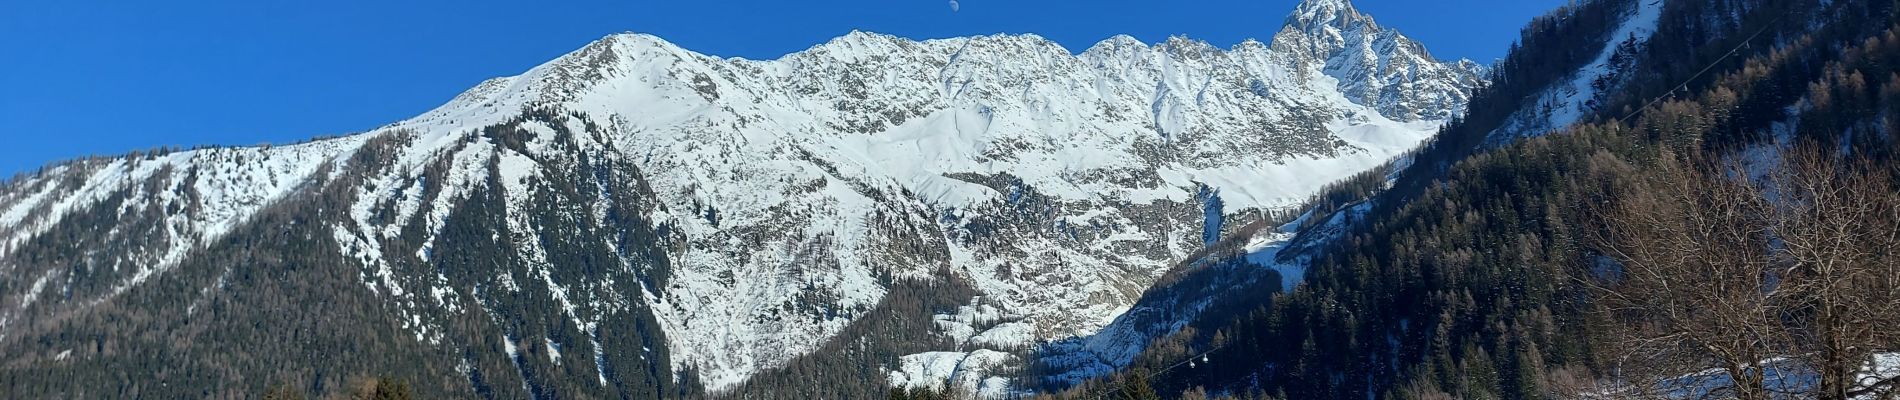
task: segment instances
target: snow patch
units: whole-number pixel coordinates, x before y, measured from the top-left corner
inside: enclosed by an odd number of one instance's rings
[[[1609,37],[1610,41],[1592,61],[1575,72],[1570,81],[1556,83],[1537,97],[1533,105],[1526,106],[1506,120],[1504,124],[1486,136],[1487,145],[1498,145],[1511,142],[1518,138],[1537,136],[1568,127],[1595,111],[1601,96],[1597,86],[1597,82],[1611,82],[1619,86],[1625,79],[1621,74],[1622,66],[1615,65],[1618,51],[1625,42],[1637,47],[1645,44],[1658,28],[1664,0],[1637,0],[1637,6]]]
[[[1016,357],[1008,353],[984,349],[970,352],[933,352],[909,355],[900,358],[897,369],[888,373],[887,380],[895,387],[918,387],[939,390],[954,387],[966,393],[976,394],[979,398],[1002,398],[1011,392],[1006,378],[990,376],[994,373],[1002,372]]]

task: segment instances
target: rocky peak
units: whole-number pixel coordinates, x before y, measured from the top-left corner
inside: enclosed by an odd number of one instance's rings
[[[1368,15],[1361,13],[1347,0],[1305,0],[1294,9],[1270,46],[1274,58],[1296,70],[1320,72],[1337,80],[1339,90],[1355,103],[1374,108],[1387,117],[1402,121],[1437,120],[1450,118],[1460,113],[1470,91],[1482,78],[1481,69],[1466,61],[1452,63],[1440,62],[1419,43],[1394,30],[1380,26]]]
[[[823,49],[833,52],[891,52],[894,48],[913,43],[911,40],[891,35],[859,30],[852,30],[846,34],[832,39],[813,48],[813,50]]]
[[[1166,52],[1171,57],[1178,59],[1204,59],[1222,53],[1222,50],[1204,41],[1177,35],[1170,37],[1158,47]]]
[[[1440,119],[1460,108],[1471,83],[1403,37],[1379,28],[1343,1],[1310,0],[1291,18],[1310,30],[1290,28],[1270,45],[1248,40],[1227,51],[1179,35],[1152,45],[1122,34],[1096,44],[1080,55],[1034,34],[919,40],[858,31],[770,61],[707,56],[647,34],[613,34],[515,77],[489,80],[433,111],[371,133],[297,146],[178,153],[152,161],[112,160],[66,169],[0,189],[0,282],[60,281],[66,263],[8,267],[46,226],[92,227],[89,208],[148,210],[127,227],[169,223],[174,199],[201,199],[203,210],[149,238],[123,236],[137,229],[97,229],[90,241],[128,249],[99,259],[155,261],[108,284],[133,290],[170,290],[172,283],[139,285],[154,276],[217,277],[193,249],[234,231],[277,199],[324,199],[344,192],[338,203],[287,210],[347,210],[317,215],[337,247],[313,252],[341,260],[339,277],[355,278],[422,342],[463,349],[508,349],[488,359],[528,359],[513,347],[540,339],[547,351],[656,363],[645,371],[694,372],[711,389],[731,388],[755,374],[817,350],[895,290],[891,277],[933,277],[946,270],[1015,321],[969,325],[957,348],[993,354],[1096,331],[1128,308],[1155,278],[1223,232],[1260,213],[1293,206],[1331,182],[1387,162],[1431,135],[1429,125],[1400,122]],[[568,321],[460,329],[466,304],[505,304],[502,315],[561,315]],[[0,301],[0,316],[68,313],[49,297],[29,308]],[[594,337],[644,317],[651,337]],[[487,264],[449,264],[456,249],[495,250]],[[617,255],[612,274],[574,260]],[[608,372],[582,370],[565,380],[602,381]],[[123,191],[127,206],[95,204]],[[652,251],[593,246],[638,242]],[[429,363],[447,371],[459,357]],[[495,335],[508,326],[543,327]],[[445,270],[481,274],[437,278]],[[533,300],[496,302],[490,294]]]
[[[1149,52],[1150,48],[1147,44],[1134,37],[1125,34],[1111,37],[1095,44],[1082,52],[1078,57],[1099,64],[1115,60],[1125,60],[1132,54]]]
[[[1377,27],[1371,16],[1361,13],[1347,0],[1305,0],[1296,7],[1293,13],[1289,15],[1286,21],[1287,26],[1310,32],[1315,28],[1325,26],[1343,29],[1356,25],[1361,25]]]

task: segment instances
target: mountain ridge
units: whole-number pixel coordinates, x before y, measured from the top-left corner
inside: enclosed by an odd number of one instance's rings
[[[957,309],[926,316],[938,330],[900,334],[953,339],[956,348],[892,359],[890,380],[937,387],[952,379],[933,366],[978,356],[969,389],[998,396],[1013,391],[1003,379],[1025,345],[1091,333],[1113,319],[1174,263],[1249,222],[1284,212],[1326,184],[1402,155],[1450,116],[1478,74],[1433,62],[1446,74],[1390,74],[1349,58],[1325,69],[1339,52],[1410,41],[1386,30],[1326,30],[1355,39],[1297,53],[1250,41],[1224,51],[1183,37],[1152,45],[1118,35],[1077,54],[1036,35],[1007,35],[917,41],[858,31],[771,61],[706,56],[646,34],[614,34],[515,76],[487,80],[437,108],[371,132],[289,146],[206,149],[64,164],[0,189],[0,344],[27,358],[60,353],[61,321],[105,303],[193,326],[199,307],[239,307],[223,273],[202,260],[263,249],[225,247],[273,209],[298,209],[316,244],[362,291],[337,294],[382,307],[384,314],[348,316],[399,330],[433,368],[460,371],[477,389],[500,377],[519,376],[524,390],[628,390],[615,375],[660,352],[666,366],[646,365],[645,379],[699,380],[712,391],[731,390],[755,375],[809,354],[885,303],[906,280],[966,282],[978,295]],[[185,304],[119,304],[120,295],[165,298],[159,286],[200,292]],[[65,253],[52,250],[100,245],[108,251]],[[71,357],[130,357],[98,349]],[[1332,74],[1382,81],[1355,86]]]

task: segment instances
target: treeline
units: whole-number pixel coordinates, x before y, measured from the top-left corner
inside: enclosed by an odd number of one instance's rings
[[[636,211],[654,208],[654,196],[635,167],[578,145],[584,139],[602,140],[603,132],[582,116],[537,112],[490,128],[452,146],[459,150],[485,139],[517,152],[530,120],[554,128],[541,166],[551,171],[527,190],[534,207],[509,211],[493,159],[473,163],[491,174],[448,201],[457,205],[433,232],[423,222],[437,197],[447,195],[454,160],[446,157],[420,168],[425,179],[400,179],[382,185],[381,176],[408,174],[398,160],[416,136],[398,131],[373,137],[345,163],[323,166],[309,185],[270,205],[216,241],[188,251],[182,262],[114,295],[133,270],[113,267],[133,246],[162,242],[165,216],[192,210],[157,206],[119,207],[130,203],[121,192],[34,237],[9,258],[22,276],[50,274],[59,278],[40,302],[15,319],[0,344],[0,394],[30,398],[254,398],[262,394],[327,396],[351,394],[353,373],[376,370],[423,398],[671,398],[703,393],[692,372],[676,373],[665,351],[666,338],[643,300],[625,298],[628,288],[667,284],[667,239]],[[352,209],[362,193],[399,193],[423,206],[406,219],[390,201],[367,207],[368,228],[359,230]],[[380,235],[381,251],[346,245],[363,234]],[[546,249],[540,264],[523,255],[518,246],[531,243]],[[579,307],[568,308],[552,294],[558,281]],[[608,209],[609,221],[595,222],[593,209]],[[531,236],[508,222],[521,221],[535,230]],[[383,265],[364,263],[365,257],[386,261]]]
[[[1641,0],[1585,0],[1567,5],[1534,20],[1521,31],[1519,39],[1505,56],[1492,66],[1488,85],[1475,89],[1463,117],[1450,121],[1430,140],[1413,153],[1412,160],[1394,184],[1382,197],[1403,200],[1421,192],[1454,163],[1479,150],[1489,135],[1515,113],[1528,107],[1544,89],[1569,76],[1596,56],[1612,39],[1608,37],[1623,19]]]
[[[977,292],[946,269],[939,269],[932,274],[943,279],[924,280],[898,279],[891,281],[889,292],[878,304],[814,351],[795,357],[782,366],[758,373],[737,387],[713,396],[719,398],[754,399],[871,399],[879,398],[908,399],[952,399],[949,393],[926,390],[892,390],[887,380],[887,372],[904,355],[954,348],[957,344],[939,334],[933,315],[954,313],[957,307],[967,303]]]
[[[407,382],[400,379],[388,377],[359,377],[349,384],[346,389],[320,398],[338,400],[413,400],[418,398]],[[311,398],[300,390],[289,386],[278,385],[267,389],[258,397],[264,400],[306,400]]]
[[[55,268],[73,277],[74,289],[34,309],[2,345],[10,360],[28,361],[32,355],[60,353],[65,356],[11,364],[0,370],[0,391],[10,396],[64,398],[182,397],[246,398],[256,396],[268,385],[283,385],[311,393],[340,392],[348,377],[335,371],[384,371],[399,377],[454,376],[449,366],[418,361],[424,352],[399,329],[382,303],[372,298],[337,249],[327,226],[348,209],[321,202],[346,190],[333,187],[325,190],[302,191],[266,208],[222,239],[190,252],[178,265],[114,296],[109,294],[127,272],[115,273],[103,259],[125,254],[125,249],[99,244],[100,226],[123,226],[134,232],[155,229],[162,210],[140,209],[120,217],[113,206],[97,207],[63,221],[51,231],[67,232],[37,236],[27,249],[49,249],[47,254],[16,258],[30,268]],[[414,381],[427,391],[437,381]]]

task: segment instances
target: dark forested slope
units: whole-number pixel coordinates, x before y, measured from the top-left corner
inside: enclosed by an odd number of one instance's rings
[[[1314,242],[1305,279],[1298,289],[1274,296],[1246,296],[1217,315],[1205,315],[1175,336],[1158,342],[1127,371],[1068,393],[1090,396],[1148,384],[1169,395],[1201,390],[1218,394],[1296,398],[1539,398],[1618,392],[1602,389],[1647,378],[1617,374],[1631,357],[1621,343],[1635,327],[1673,324],[1672,319],[1607,306],[1603,267],[1620,261],[1602,239],[1616,204],[1634,202],[1646,182],[1750,181],[1737,175],[1769,175],[1791,149],[1824,149],[1826,170],[1891,183],[1900,100],[1900,41],[1895,32],[1895,2],[1888,0],[1797,1],[1707,1],[1603,0],[1581,2],[1530,23],[1516,48],[1494,68],[1493,84],[1476,92],[1466,119],[1451,123],[1390,181],[1370,173],[1316,198],[1317,213],[1344,213],[1352,227],[1346,235]],[[1548,104],[1537,101],[1546,89],[1569,79],[1604,46],[1617,46],[1615,68],[1579,123],[1553,131],[1499,132],[1513,116]],[[1641,45],[1608,35],[1643,3],[1662,7],[1654,37]],[[1792,326],[1815,312],[1812,305],[1780,311],[1772,324]],[[1872,337],[1860,355],[1900,348],[1891,336]],[[1786,346],[1758,344],[1764,356],[1800,353],[1799,339]],[[1333,210],[1362,199],[1371,205],[1360,213]],[[1868,265],[1891,267],[1895,258],[1872,258]],[[1677,375],[1700,371],[1703,364],[1684,364]],[[1872,185],[1839,190],[1881,191],[1892,186]]]

